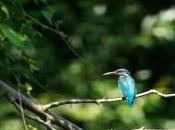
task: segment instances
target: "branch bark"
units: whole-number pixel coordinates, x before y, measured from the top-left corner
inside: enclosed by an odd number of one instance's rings
[[[83,130],[83,129],[79,127],[67,120],[46,110],[44,107],[44,105],[34,103],[33,101],[21,93],[18,92],[8,85],[2,81],[0,81],[0,89],[1,93],[8,101],[18,103],[16,104],[20,105],[19,98],[19,96],[22,103],[21,104],[24,110],[25,109],[26,109],[35,114],[39,117],[44,121],[48,120],[52,123],[50,124],[54,124],[64,129],[65,130]]]

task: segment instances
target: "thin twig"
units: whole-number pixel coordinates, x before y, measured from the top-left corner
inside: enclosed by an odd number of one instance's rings
[[[17,89],[18,93],[18,95],[19,103],[20,107],[19,108],[21,115],[24,126],[24,129],[27,130],[28,130],[26,120],[24,114],[24,110],[22,106],[22,101],[20,96],[19,93],[21,93],[20,89],[21,81],[20,83],[20,78],[19,77],[15,75],[16,76],[14,76],[16,80],[18,85],[17,86],[18,91]]]
[[[20,111],[22,119],[24,125],[24,129],[27,130],[28,130],[26,121],[24,113],[24,110],[22,106],[22,101],[19,95],[19,100],[20,108],[19,106],[20,110]],[[17,91],[20,93],[20,90]]]
[[[48,130],[57,130],[51,126],[51,125],[44,121],[40,118],[38,116],[26,115],[24,115],[30,119],[40,123],[41,124],[42,124],[46,127],[47,127]]]
[[[59,35],[62,39],[63,40],[65,40],[66,36],[63,32],[59,31],[48,26],[39,21],[33,17],[25,13],[24,15],[31,20],[42,27],[43,28],[52,32]]]
[[[25,116],[30,119],[40,123],[44,125],[44,126],[48,128],[48,130],[57,130],[51,126],[44,121],[40,118],[36,116],[34,116],[27,114],[24,112],[23,111],[24,116]],[[15,101],[9,100],[15,107],[20,113],[21,109],[22,106],[18,105]]]
[[[117,102],[118,101],[126,100],[126,98],[124,97],[117,97],[119,98],[103,99],[78,99],[64,100],[58,101],[44,105],[44,109],[47,110],[51,108],[53,108],[61,105],[72,104],[90,103],[98,104],[105,103]],[[171,94],[164,94],[154,89],[152,89],[145,92],[141,93],[140,93],[136,95],[136,98],[144,96],[151,94],[156,94],[162,97],[166,98],[175,97],[175,93]]]
[[[67,39],[67,35],[65,34],[61,31],[55,29],[46,25],[47,24],[44,24],[35,18],[30,15],[29,15],[25,13],[24,12],[24,16],[28,18],[32,21],[36,23],[38,25],[45,29],[50,31],[60,36],[63,41],[75,56],[77,57],[82,61],[84,61],[80,55],[76,52]]]

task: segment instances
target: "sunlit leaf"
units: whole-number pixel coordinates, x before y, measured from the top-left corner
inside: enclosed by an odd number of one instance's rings
[[[16,46],[21,47],[22,47],[27,39],[27,37],[25,36],[23,36],[15,31],[11,28],[7,26],[1,26],[1,30],[4,35],[9,41],[9,43],[10,43]]]
[[[28,95],[30,95],[31,92],[33,88],[32,87],[29,83],[25,83],[25,87]]]
[[[9,16],[9,12],[6,6],[5,5],[1,5],[0,10],[6,14],[6,17],[8,20]]]
[[[42,10],[41,12],[42,14],[47,20],[51,25],[52,23],[53,11],[46,10]]]

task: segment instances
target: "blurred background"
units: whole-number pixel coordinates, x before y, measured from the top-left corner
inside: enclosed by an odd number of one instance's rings
[[[117,86],[117,77],[106,77],[102,76],[103,73],[114,70],[118,68],[125,68],[130,71],[136,82],[137,93],[143,92],[153,88],[165,93],[175,93],[175,2],[172,0],[95,0],[68,0],[0,0],[0,79],[12,85],[15,89],[19,89],[35,101],[43,104],[62,99],[83,98],[89,98],[93,99],[100,98],[111,98],[120,97],[121,94]],[[128,107],[125,101],[107,104],[97,105],[93,104],[65,105],[55,109],[51,110],[87,130],[125,130],[139,128],[143,127],[148,128],[175,128],[175,99],[164,99],[156,95],[150,95],[136,99],[133,109]],[[22,130],[23,126],[21,116],[12,105],[0,96],[0,130]],[[43,130],[44,126],[27,119],[28,130]],[[47,28],[48,27],[52,28],[58,32],[63,32],[68,37],[64,38],[58,34]]]

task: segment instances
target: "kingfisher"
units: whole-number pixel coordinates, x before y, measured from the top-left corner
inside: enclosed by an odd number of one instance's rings
[[[118,81],[118,86],[120,89],[124,97],[126,98],[128,106],[131,107],[133,106],[135,99],[136,92],[134,91],[136,91],[135,88],[135,84],[134,80],[131,75],[129,71],[126,69],[125,69],[121,68],[123,69],[118,69],[114,71],[105,73],[102,75],[115,75],[119,76]]]

